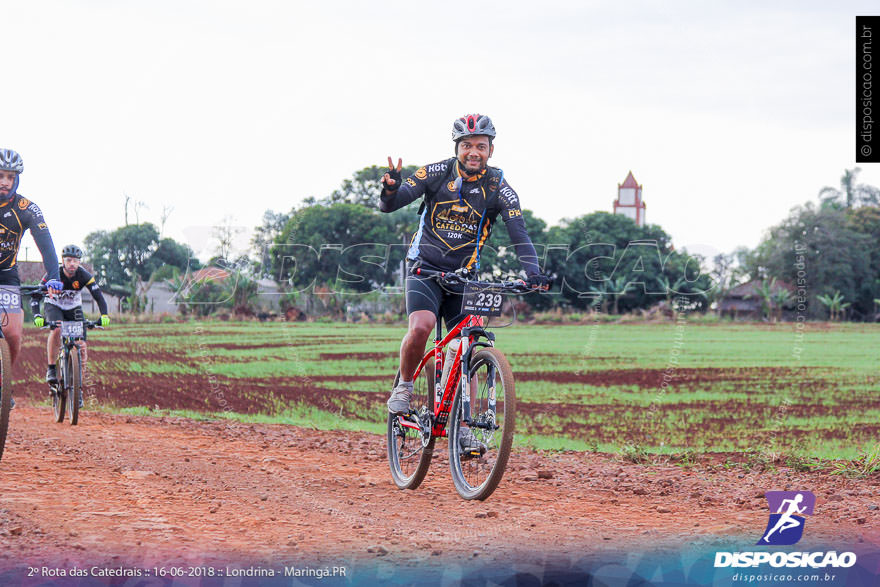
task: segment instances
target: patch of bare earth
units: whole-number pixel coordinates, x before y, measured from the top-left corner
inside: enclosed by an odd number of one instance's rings
[[[771,473],[719,467],[708,462],[691,468],[629,464],[609,455],[585,453],[546,454],[517,449],[499,488],[486,502],[465,502],[453,491],[444,450],[440,450],[424,484],[416,491],[399,491],[390,481],[383,437],[365,433],[315,431],[296,427],[109,415],[85,410],[79,426],[52,423],[50,411],[21,399],[13,415],[11,432],[0,466],[0,566],[31,564],[135,564],[145,567],[169,563],[206,564],[231,560],[272,561],[296,559],[328,565],[378,557],[396,564],[416,565],[441,555],[445,559],[528,560],[545,551],[572,557],[605,549],[618,552],[659,541],[672,545],[692,545],[738,535],[754,542],[767,523],[766,489],[810,490],[817,495],[817,508],[801,546],[831,541],[880,543],[880,474],[864,480],[851,480],[820,473],[801,473],[782,467]]]

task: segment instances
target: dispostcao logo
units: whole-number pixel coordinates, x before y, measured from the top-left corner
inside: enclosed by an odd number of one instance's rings
[[[812,492],[806,491],[793,492],[789,491],[769,491],[765,493],[770,511],[768,523],[765,531],[757,545],[792,545],[798,542],[802,537],[807,516],[813,515],[816,498]]]
[[[802,539],[806,517],[813,515],[816,499],[814,493],[807,491],[769,491],[765,493],[770,512],[766,529],[757,543],[758,546],[778,546],[793,545]],[[774,552],[769,550],[743,552],[715,552],[714,567],[731,567],[735,568],[769,566],[776,568],[784,567],[791,568],[849,568],[857,563],[857,555],[852,552],[821,551],[813,552]]]

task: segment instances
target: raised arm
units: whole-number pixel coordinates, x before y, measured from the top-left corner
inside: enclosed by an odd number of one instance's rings
[[[57,282],[59,279],[59,264],[52,238],[44,218],[41,210],[35,203],[31,202],[27,208],[27,227],[31,232],[32,236],[40,251],[45,269],[48,277],[48,281],[53,281]]]
[[[382,178],[383,190],[380,196],[379,210],[383,212],[389,213],[408,205],[425,194],[425,185],[423,180],[418,179],[417,175],[412,176],[403,181],[400,174],[402,167],[402,159],[399,158],[397,166],[394,166],[392,158],[388,157],[389,168]]]

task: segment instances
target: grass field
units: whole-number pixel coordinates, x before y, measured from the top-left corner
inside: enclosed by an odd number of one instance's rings
[[[507,354],[516,375],[518,402],[517,441],[539,447],[608,451],[633,450],[656,452],[759,451],[850,459],[880,440],[880,378],[877,373],[880,326],[858,324],[809,324],[799,333],[792,324],[703,324],[681,320],[658,324],[589,324],[554,326],[517,325],[496,331],[498,348]],[[384,432],[384,404],[396,367],[403,326],[209,322],[181,324],[121,325],[93,335],[90,341],[97,376],[89,392],[105,408],[222,417]],[[28,343],[28,354],[40,354],[36,334]]]

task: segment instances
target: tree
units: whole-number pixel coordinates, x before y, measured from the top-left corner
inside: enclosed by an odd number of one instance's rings
[[[745,270],[743,266],[737,263],[738,257],[738,251],[731,254],[722,254],[716,255],[713,259],[713,267],[710,274],[713,285],[709,302],[719,302],[716,307],[716,312],[720,317],[721,306],[720,301],[724,299],[729,292],[737,284]]]
[[[167,266],[173,267],[181,271],[192,270],[198,269],[201,265],[194,252],[190,246],[178,243],[170,238],[163,238],[159,242],[155,250],[146,263],[147,269],[151,276],[155,271]]]
[[[753,253],[754,265],[760,267],[761,277],[774,277],[797,285],[800,278],[804,285],[808,315],[814,318],[823,317],[817,296],[838,291],[847,299],[856,300],[854,307],[862,316],[871,313],[873,285],[877,275],[871,264],[876,262],[876,240],[870,235],[855,231],[846,210],[830,206],[817,207],[811,202],[793,209],[787,218],[769,230],[766,237]]]
[[[830,317],[830,321],[837,321],[842,314],[851,304],[842,302],[845,298],[840,292],[835,290],[832,295],[827,294],[818,296],[818,300],[829,309]]]
[[[251,240],[251,244],[258,268],[255,272],[262,277],[266,277],[272,274],[271,261],[271,248],[284,229],[293,214],[293,210],[287,213],[275,212],[271,210],[265,210],[263,217],[263,223],[254,229],[254,234]]]
[[[621,297],[626,295],[627,293],[635,288],[629,281],[629,276],[626,275],[622,275],[612,280],[610,292],[614,297],[613,314],[619,314],[619,301]]]
[[[391,274],[397,267],[405,252],[402,245],[389,250],[388,245],[398,242],[391,222],[386,215],[358,204],[338,203],[327,206],[314,205],[299,209],[291,217],[272,249],[273,273],[280,280],[287,280],[290,286],[296,290],[306,289],[313,285],[327,285],[338,290],[370,291],[392,281]]]
[[[762,311],[762,316],[766,317],[768,320],[771,318],[773,289],[776,281],[775,277],[769,281],[763,280],[755,289],[755,294],[746,295],[745,298],[756,297],[761,301]]]
[[[547,251],[546,269],[561,289],[562,299],[576,307],[585,309],[589,305],[598,284],[623,277],[627,280],[615,288],[609,283],[605,291],[610,295],[620,292],[628,282],[634,285],[626,296],[616,295],[617,311],[624,312],[653,305],[660,297],[667,297],[669,288],[662,284],[675,283],[681,278],[685,278],[680,289],[673,293],[690,295],[709,290],[711,285],[708,275],[701,275],[699,258],[673,251],[671,238],[657,225],[639,226],[630,219],[605,212],[595,212],[577,218],[563,220],[560,224],[547,230],[546,242],[553,247]],[[705,298],[696,298],[700,306],[706,306]],[[660,282],[659,277],[666,277],[666,282]]]
[[[146,223],[141,225],[130,224],[119,228],[111,232],[99,231],[88,234],[84,241],[86,248],[86,258],[100,275],[109,283],[118,284],[128,283],[132,276],[138,275],[143,279],[149,278],[150,268],[145,264],[158,245],[158,232],[152,224]]]
[[[190,248],[169,238],[159,240],[159,235],[154,225],[147,223],[138,225],[132,224],[118,228],[112,231],[96,231],[87,235],[84,240],[86,261],[90,263],[104,284],[111,284],[128,288],[132,278],[142,281],[147,280],[158,269],[164,265],[171,265],[185,271],[187,267],[198,268],[198,262]]]
[[[330,205],[338,203],[348,203],[359,204],[371,208],[378,209],[379,198],[382,191],[381,179],[388,168],[384,166],[373,165],[362,169],[353,173],[351,179],[345,179],[340,187],[332,192],[328,197],[318,200],[311,198],[305,199],[305,204],[309,205],[313,204]],[[402,167],[400,172],[403,179],[407,178],[417,170],[419,166],[410,165]]]
[[[162,212],[160,216],[160,239],[164,234],[165,225],[173,210],[174,210],[174,206],[163,205]]]
[[[771,295],[770,300],[775,311],[775,321],[780,322],[782,321],[782,312],[784,308],[790,305],[793,299],[792,293],[788,290],[782,287],[778,287]]]
[[[232,252],[232,246],[237,235],[244,231],[244,227],[233,225],[234,218],[231,216],[225,216],[222,221],[221,224],[213,227],[212,236],[217,239],[217,252],[220,258],[224,259],[228,259]]]
[[[848,209],[852,209],[858,206],[871,205],[875,206],[880,204],[880,189],[869,185],[856,183],[856,179],[861,170],[857,167],[850,170],[845,170],[840,180],[840,188],[825,187],[818,193],[823,206],[842,207]]]

